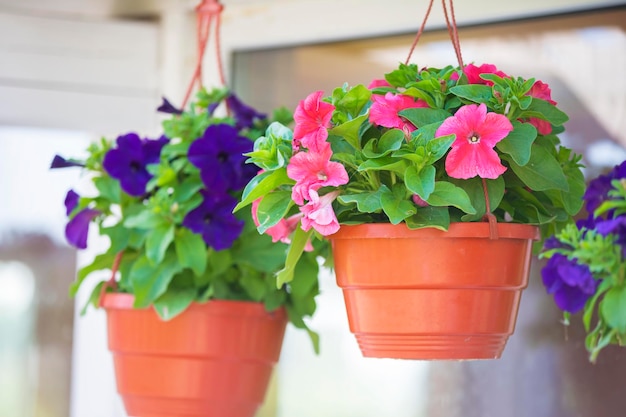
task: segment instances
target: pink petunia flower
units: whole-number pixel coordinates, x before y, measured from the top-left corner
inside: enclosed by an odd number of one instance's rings
[[[413,194],[412,196],[412,200],[414,203],[415,204],[420,207],[428,207],[429,205],[426,201],[421,198],[418,194]]]
[[[489,64],[483,64],[478,67],[473,64],[469,64],[464,67],[463,71],[467,77],[469,84],[482,84],[490,86],[494,85],[493,81],[488,81],[481,78],[480,77],[481,74],[494,74],[504,78],[508,77],[508,75],[501,71],[497,69],[495,65]]]
[[[558,103],[551,99],[551,90],[548,84],[542,82],[538,80],[533,85],[528,93],[529,96],[540,99],[545,100],[554,105]],[[552,131],[552,125],[548,121],[538,118],[532,117],[528,119],[528,122],[536,128],[539,134],[544,135],[549,135]]]
[[[390,128],[396,128],[410,132],[418,128],[398,114],[402,110],[410,108],[429,107],[425,101],[419,99],[417,100],[409,96],[389,92],[384,95],[372,94],[372,105],[370,109],[369,119],[371,123]]]
[[[371,90],[372,89],[379,87],[390,87],[391,85],[384,79],[375,79],[371,81],[367,88]]]
[[[291,241],[290,236],[295,230],[299,222],[303,216],[302,212],[289,217],[286,219],[282,219],[275,225],[269,228],[265,232],[265,234],[269,235],[274,243],[279,242],[279,241],[290,245]],[[255,226],[259,227],[258,214],[258,208],[262,198],[259,198],[252,203],[251,213]],[[310,240],[306,244],[304,250],[310,253],[314,249]]]
[[[317,192],[312,190],[310,193],[311,197],[311,201],[300,208],[301,212],[305,215],[302,219],[302,230],[307,231],[312,227],[322,235],[327,236],[337,232],[340,227],[332,206],[332,203],[339,194],[339,191],[330,192],[320,197]]]
[[[332,154],[330,147],[318,152],[311,150],[308,152],[300,152],[294,155],[287,166],[287,171],[288,177],[296,181],[292,189],[292,199],[299,205],[304,204],[304,200],[311,200],[310,193],[326,186],[338,186],[348,183],[348,175],[343,165],[337,162],[330,161]]]
[[[314,151],[319,151],[329,146],[326,141],[328,134],[328,129],[335,106],[331,104],[321,101],[323,91],[317,91],[312,93],[299,103],[294,113],[295,128],[293,137],[294,147],[299,148],[299,145]]]
[[[496,179],[506,170],[494,148],[497,143],[508,135],[513,129],[511,122],[503,115],[487,111],[486,104],[462,106],[455,115],[446,119],[436,132],[436,137],[452,134],[457,136],[446,159],[445,166],[446,171],[451,178],[466,179],[478,176],[482,178]]]

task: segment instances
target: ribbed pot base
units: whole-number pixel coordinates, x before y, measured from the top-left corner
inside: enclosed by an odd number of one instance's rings
[[[230,417],[253,416],[258,408],[258,403],[239,404],[214,402],[208,406],[205,401],[195,401],[187,399],[183,400],[177,399],[162,399],[151,397],[124,395],[123,400],[129,416],[156,417]]]
[[[393,335],[360,333],[355,335],[363,356],[375,358],[390,358],[428,360],[435,360],[450,359],[454,360],[485,359],[500,359],[509,335],[489,335],[473,334],[461,335],[457,334],[443,335],[431,335],[427,334],[415,335]]]

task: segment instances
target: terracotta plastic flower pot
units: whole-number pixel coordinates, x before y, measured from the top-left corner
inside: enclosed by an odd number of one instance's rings
[[[513,333],[522,290],[527,286],[531,256],[532,241],[539,238],[538,227],[516,224],[498,224],[498,239],[490,239],[489,225],[485,223],[452,223],[447,233],[431,228],[411,230],[404,225],[370,224],[342,227],[331,239],[337,282],[343,291],[351,331],[355,335],[363,355],[369,357],[416,359],[492,359],[500,357],[509,336]]]
[[[153,309],[132,309],[133,299],[132,295],[108,293],[103,297],[103,304],[107,313],[109,348],[113,354],[117,386],[128,414],[134,417],[253,417],[263,401],[274,364],[278,362],[287,320],[284,308],[268,314],[262,304],[247,302],[214,300],[203,304],[194,304],[180,315],[169,321],[161,321]]]

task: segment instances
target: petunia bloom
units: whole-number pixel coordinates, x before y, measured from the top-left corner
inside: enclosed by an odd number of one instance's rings
[[[217,251],[223,250],[231,247],[233,243],[240,235],[243,230],[244,222],[236,218],[232,212],[238,200],[227,194],[215,194],[205,191],[201,191],[203,197],[203,201],[199,206],[188,213],[183,220],[182,225],[197,234],[201,234],[205,243]]]
[[[542,270],[542,280],[549,294],[553,294],[555,302],[560,309],[571,313],[575,313],[582,309],[589,298],[595,293],[598,281],[595,281],[587,265],[579,264],[575,258],[571,260],[561,254],[556,253],[549,260],[546,265]]]
[[[425,108],[429,105],[423,100],[417,100],[412,97],[400,94],[394,94],[389,92],[384,95],[373,94],[372,99],[373,103],[370,109],[369,118],[370,122],[377,125],[391,128],[395,128],[410,132],[418,128],[398,114],[400,111],[410,108]]]
[[[253,127],[255,119],[265,119],[267,115],[256,111],[255,109],[245,104],[235,95],[232,92],[226,99],[226,103],[232,112],[235,119],[235,127],[238,131],[244,128],[249,128]]]
[[[65,236],[67,241],[73,246],[79,249],[86,249],[90,222],[96,217],[102,213],[96,209],[85,208],[74,215],[67,224],[65,230]],[[70,189],[66,195],[65,202],[66,212],[68,216],[72,213],[77,206],[80,198],[78,194]]]
[[[593,215],[593,213],[603,202],[609,198],[608,194],[612,187],[611,182],[616,179],[621,179],[626,178],[626,160],[620,164],[615,166],[609,173],[599,176],[590,182],[583,197],[586,202],[585,208],[590,215]]]
[[[508,135],[513,129],[511,122],[503,115],[487,111],[486,104],[477,105],[473,104],[461,107],[454,116],[448,117],[436,131],[436,137],[455,134],[456,138],[445,161],[445,169],[449,176],[460,179],[467,179],[477,176],[483,178],[496,179],[507,169],[502,165],[497,152],[493,149],[497,143]]]
[[[468,64],[462,69],[467,78],[469,84],[482,84],[490,86],[495,84],[491,81],[482,79],[480,76],[482,74],[494,74],[502,78],[506,78],[509,76],[501,71],[497,69],[496,65],[488,64],[483,64],[477,67],[473,64]]]
[[[162,103],[157,109],[158,113],[159,112],[170,114],[174,114],[179,115],[183,113],[184,112],[180,109],[176,107],[164,97],[162,97]]]
[[[238,131],[233,126],[226,124],[210,125],[201,137],[195,140],[191,145],[188,152],[189,161],[200,170],[200,176],[205,186],[213,193],[224,193],[228,191],[241,189],[256,173],[256,168],[249,164],[245,164],[245,157],[241,154],[252,151],[253,143],[248,138],[239,135]]]
[[[341,163],[329,161],[332,155],[330,147],[320,152],[300,152],[294,155],[289,162],[287,169],[288,177],[296,181],[292,189],[292,199],[299,205],[304,204],[304,200],[311,200],[310,193],[326,186],[339,186],[347,183],[349,179],[345,168]]]
[[[66,215],[69,216],[72,212],[78,205],[80,196],[73,190],[71,188],[67,193],[64,202],[64,204],[66,208]]]
[[[119,136],[116,141],[117,147],[108,151],[103,160],[103,166],[106,172],[112,177],[119,180],[122,190],[132,196],[140,196],[145,193],[147,184],[152,177],[145,167],[149,164],[158,163],[161,150],[169,140],[163,136],[156,140],[142,139],[135,133],[128,134]]]
[[[281,219],[277,224],[269,228],[265,232],[265,234],[269,235],[274,243],[279,242],[279,241],[287,244],[291,243],[291,235],[295,230],[303,216],[302,212],[291,216],[285,219]],[[252,203],[251,212],[254,224],[258,227],[260,223],[258,219],[258,207],[262,198],[259,198]],[[310,240],[306,244],[304,250],[310,253],[314,249]]]
[[[304,147],[313,151],[320,151],[330,146],[326,141],[328,137],[328,130],[335,106],[321,100],[324,91],[317,91],[312,93],[299,103],[294,113],[295,126],[293,136],[293,140],[296,147],[300,144]]]
[[[391,85],[384,79],[375,79],[371,81],[367,88],[371,90],[372,89],[380,87],[390,87]]]
[[[529,96],[547,101],[555,106],[558,103],[551,99],[551,90],[547,84],[540,81],[536,81],[533,85],[528,93]],[[552,126],[548,121],[534,117],[528,118],[528,122],[536,128],[539,134],[544,135],[549,135],[552,131]]]
[[[302,219],[302,230],[307,231],[313,228],[323,236],[327,236],[336,233],[340,227],[332,206],[332,203],[340,193],[336,191],[328,193],[320,197],[317,192],[312,190],[310,193],[311,201],[305,205],[300,207],[301,212],[305,215]]]
[[[66,159],[58,155],[55,155],[51,164],[50,168],[53,169],[61,168],[74,167],[83,167],[86,166],[82,163],[81,163],[71,160]]]

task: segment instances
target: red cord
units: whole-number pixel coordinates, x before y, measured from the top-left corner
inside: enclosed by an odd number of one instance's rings
[[[423,32],[430,13],[433,5],[434,0],[430,0],[429,5],[422,23],[413,42],[404,65],[408,65],[408,64],[416,46]]]
[[[213,19],[216,19],[216,60],[221,84],[225,86],[225,80],[221,57],[220,38],[221,14],[223,7],[218,0],[204,0],[196,8],[198,21],[197,26],[197,34],[198,54],[196,66],[186,92],[181,108],[185,108],[193,90],[194,84],[198,83],[198,88],[202,88],[202,64],[207,45],[209,40]]]

